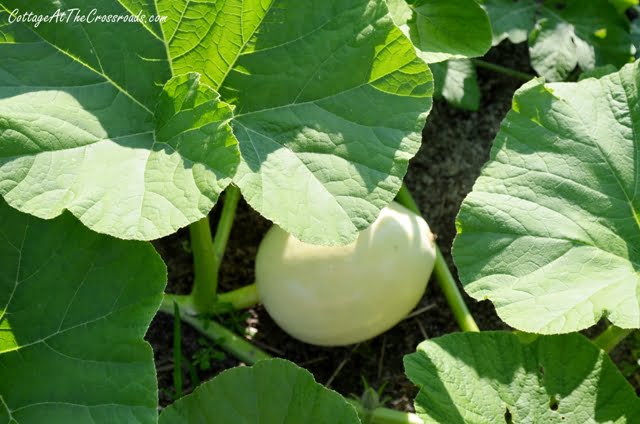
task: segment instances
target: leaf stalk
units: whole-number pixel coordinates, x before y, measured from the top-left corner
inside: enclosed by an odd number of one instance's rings
[[[368,421],[363,421],[363,424],[424,424],[422,420],[416,414],[398,411],[386,408],[380,407],[377,408],[372,411],[367,411],[363,405],[359,401],[352,399],[346,399],[356,410],[361,419],[366,417]]]
[[[492,63],[479,59],[472,59],[472,61],[476,67],[485,69],[511,77],[517,79],[524,81],[529,81],[536,77],[533,75],[519,71],[499,65]]]
[[[179,305],[182,313],[193,316],[203,314],[213,315],[226,313],[232,310],[240,310],[249,308],[258,304],[259,300],[256,285],[254,284],[247,285],[234,290],[217,295],[216,300],[212,305],[203,308],[202,305],[197,305],[192,294],[188,295],[178,295],[165,293],[165,298],[175,302]]]
[[[226,248],[241,195],[239,189],[232,184],[227,188],[221,216],[216,229],[215,239],[212,239],[209,218],[205,217],[189,226],[194,263],[194,282],[191,297],[193,307],[200,313],[211,311],[214,307],[217,300],[217,292],[219,271]]]
[[[178,399],[182,397],[183,392],[182,369],[182,348],[181,325],[181,316],[179,307],[177,303],[173,302],[174,318],[173,350],[173,358],[174,362],[173,377],[175,393],[174,399]]]
[[[634,331],[634,329],[624,329],[611,325],[592,341],[594,344],[603,350],[608,353],[612,351],[618,344]]]
[[[240,360],[249,364],[253,364],[264,359],[270,359],[271,356],[253,345],[247,340],[237,335],[215,321],[201,317],[183,313],[181,316],[182,321],[187,323],[206,337],[214,341],[225,350]],[[173,299],[165,294],[159,311],[169,314],[174,315]]]

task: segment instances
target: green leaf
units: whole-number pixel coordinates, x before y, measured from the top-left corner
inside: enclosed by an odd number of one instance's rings
[[[543,19],[539,21],[531,34],[530,45],[530,52],[531,64],[538,74],[550,81],[562,81],[578,66],[579,54],[589,52],[589,45],[579,38],[575,33],[575,26],[563,21]],[[595,63],[583,63],[584,69],[592,69]]]
[[[430,109],[433,86],[431,74],[425,64],[417,58],[412,45],[393,24],[383,0],[314,0],[301,7],[299,1],[283,0],[275,3],[261,15],[253,16],[254,8],[246,12],[258,26],[252,38],[239,38],[240,31],[230,31],[228,21],[214,22],[212,31],[222,35],[221,45],[228,41],[230,46],[244,46],[243,50],[220,50],[233,64],[219,89],[224,99],[237,106],[233,127],[240,144],[243,161],[234,180],[250,205],[264,216],[303,241],[319,244],[343,244],[353,241],[359,232],[369,226],[399,190],[410,159],[418,150],[427,113]],[[239,1],[225,2],[229,9]]]
[[[164,236],[203,217],[209,212],[221,191],[234,176],[247,201],[259,212],[302,240],[327,244],[343,244],[353,240],[396,195],[410,160],[419,148],[422,128],[431,105],[432,77],[427,67],[417,57],[412,45],[393,24],[384,2],[377,0],[314,0],[302,6],[293,0],[230,0],[222,2],[91,0],[82,4],[83,11],[96,7],[100,14],[136,15],[138,10],[168,16],[163,24],[112,23],[108,24],[42,23],[35,29],[36,41],[14,43],[25,31],[25,25],[0,26],[0,53],[0,83],[0,192],[13,207],[49,219],[68,209],[92,229],[124,238],[151,239]],[[46,15],[59,7],[57,0],[2,0],[4,6]],[[178,89],[188,83],[184,79],[193,78],[198,97],[193,111],[180,110]],[[174,120],[171,133],[157,133],[169,118]],[[240,146],[235,145],[227,128],[230,123]],[[237,171],[239,146],[244,161]],[[167,116],[154,115],[158,106]]]
[[[193,86],[199,94],[195,104],[175,104],[174,80],[163,91],[163,84],[170,76],[169,64],[159,30],[132,23],[108,24],[91,24],[43,23],[24,41],[26,26],[4,26],[5,39],[18,41],[0,43],[0,56],[7,58],[0,65],[0,192],[11,206],[42,218],[53,218],[67,209],[93,230],[126,239],[155,239],[171,233],[207,215],[222,191],[230,182],[239,161],[238,148],[229,126],[230,108],[216,100],[217,96],[211,89],[207,94]],[[38,13],[49,13],[55,2],[5,2],[6,7],[18,7]],[[99,13],[111,12],[126,15],[128,11],[114,2],[100,2]],[[170,118],[183,134],[157,132]],[[166,116],[153,116],[157,105]],[[173,108],[178,115],[171,118]]]
[[[166,280],[166,267],[149,243],[123,241],[89,231],[67,213],[50,222],[19,213],[0,200],[0,332],[0,421],[17,424],[38,423],[155,423],[157,419],[157,382],[151,347],[143,340],[143,336],[160,304]]]
[[[605,352],[598,349],[582,335],[542,336],[529,340],[507,332],[484,332],[451,334],[421,343],[415,353],[404,357],[405,369],[410,380],[421,389],[414,403],[418,414],[426,423],[459,424],[538,423],[576,424],[589,423],[640,423],[640,400]]]
[[[239,367],[224,371],[212,380],[200,386],[191,394],[179,400],[164,410],[160,416],[160,424],[207,424],[212,422],[247,424],[257,423],[266,424],[297,423],[312,422],[316,424],[355,424],[360,422],[354,408],[345,401],[339,394],[316,383],[309,372],[288,361],[279,359],[261,361],[251,367]]]
[[[529,39],[529,49],[531,64],[538,74],[550,81],[564,80],[578,66],[585,72],[600,66],[613,65],[618,69],[631,60],[634,49],[629,31],[629,23],[625,16],[620,14],[609,0],[546,0],[542,2],[534,0],[483,0],[482,5],[488,14],[493,28],[493,44],[497,45],[506,38],[516,44]]]
[[[430,68],[434,76],[435,88],[434,97],[443,97],[452,105],[459,108],[474,111],[479,110],[480,96],[480,90],[477,79],[476,70],[474,64],[469,60],[462,59],[430,64]]]
[[[493,46],[497,45],[506,39],[515,44],[526,41],[536,22],[536,14],[538,7],[536,0],[521,0],[517,1],[509,0],[485,0],[481,2],[490,19],[493,35]]]
[[[640,57],[640,19],[637,18],[631,22],[631,37],[635,50],[635,55],[636,59]],[[640,14],[640,8],[636,8],[636,12]]]
[[[640,105],[638,92],[639,62],[599,79],[586,79],[577,83],[544,84],[535,80],[522,87],[515,95],[513,109],[507,116],[495,140],[488,164],[484,168],[471,193],[462,204],[457,223],[458,232],[453,252],[459,275],[467,293],[478,300],[491,299],[503,321],[520,330],[541,333],[564,333],[588,328],[604,316],[621,328],[640,328],[640,182]]]
[[[165,86],[155,109],[155,142],[162,145],[162,150],[168,153],[179,152],[186,167],[190,168],[191,175],[197,189],[188,186],[194,201],[201,192],[207,199],[215,199],[228,185],[235,170],[238,156],[236,139],[233,135],[230,123],[233,116],[232,107],[219,100],[219,94],[209,87],[201,83],[201,75],[197,73],[189,73],[171,79]],[[155,175],[154,181],[163,181],[163,175]],[[163,189],[158,183],[158,192],[162,193]],[[174,171],[174,181],[178,171]],[[209,168],[203,164],[210,164]],[[166,205],[167,209],[172,205]]]
[[[564,80],[577,65],[584,71],[600,66],[611,64],[619,68],[631,59],[633,51],[629,31],[629,24],[625,17],[620,15],[608,0],[591,0],[587,2],[580,0],[547,0],[540,12],[542,17],[529,39],[531,63],[537,73],[551,81]]]
[[[414,3],[410,5],[404,0],[386,0],[395,22],[410,39],[416,48],[419,56],[427,63],[434,63],[452,59],[460,59],[481,56],[485,54],[491,46],[491,27],[487,15],[475,0],[452,0],[448,1],[434,0],[421,0],[408,3]]]
[[[601,67],[597,67],[589,71],[581,73],[579,77],[579,81],[589,78],[600,78],[607,75],[617,72],[619,70],[615,66],[611,65],[606,65]]]
[[[623,13],[628,9],[639,4],[639,0],[609,0],[611,4],[615,7],[618,12],[622,14]]]

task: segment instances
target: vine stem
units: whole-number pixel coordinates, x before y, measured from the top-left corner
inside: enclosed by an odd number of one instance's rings
[[[361,403],[353,399],[346,399],[356,410],[359,416],[368,421],[363,421],[363,423],[370,424],[424,424],[422,420],[416,414],[398,411],[380,407],[368,412]]]
[[[436,259],[434,267],[434,273],[441,288],[459,326],[463,331],[470,332],[476,332],[480,331],[478,326],[468,308],[457,285],[457,283],[450,270],[439,247],[436,244]],[[418,215],[423,216],[418,206],[406,185],[404,183],[397,195],[396,200],[405,207]]]
[[[472,59],[472,61],[477,67],[482,68],[514,78],[519,80],[528,81],[536,77],[533,75],[519,71],[479,59]]]
[[[213,304],[204,308],[195,304],[193,295],[178,295],[165,293],[164,297],[178,304],[183,314],[194,316],[201,314],[218,314],[227,312],[231,309],[238,310],[246,309],[257,305],[259,301],[256,285],[254,283],[234,290],[217,295],[216,302]]]
[[[181,316],[179,307],[177,303],[173,302],[174,320],[173,349],[173,356],[174,362],[173,377],[175,392],[175,399],[182,397],[183,392],[182,369],[182,347],[181,324]]]
[[[447,301],[453,313],[460,328],[466,332],[479,332],[480,330],[465,302],[454,278],[439,247],[436,246],[436,260],[434,268],[434,272]]]
[[[223,349],[248,365],[252,365],[259,361],[274,358],[269,354],[263,351],[244,338],[237,335],[220,324],[212,320],[183,313],[179,317],[202,334],[216,343]],[[367,411],[363,405],[354,400],[348,400],[355,408],[360,416],[366,415],[370,417],[369,424],[423,424],[423,422],[417,415],[384,408],[377,408],[372,411]],[[160,307],[160,311],[174,316],[181,309],[175,305],[175,296],[165,295]]]
[[[194,223],[189,226],[194,263],[194,282],[191,294],[191,305],[197,312],[207,312],[213,309],[217,300],[217,291],[219,271],[232,227],[237,207],[241,196],[240,191],[236,186],[231,185],[225,190],[226,194],[220,219],[218,223],[215,238],[212,239],[208,216]]]
[[[592,341],[594,344],[608,353],[612,351],[618,344],[634,331],[634,329],[623,329],[618,327],[611,325]]]
[[[218,323],[212,320],[183,313],[180,318],[205,336],[217,343],[225,350],[240,360],[249,364],[253,364],[264,359],[270,359],[273,357],[254,346],[247,340],[237,335]],[[175,314],[173,301],[172,297],[165,295],[160,307],[160,311],[171,315]]]

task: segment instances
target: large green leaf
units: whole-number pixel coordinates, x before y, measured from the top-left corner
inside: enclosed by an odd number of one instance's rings
[[[475,0],[451,0],[447,1],[435,0],[386,0],[395,22],[411,40],[415,46],[419,56],[427,63],[434,63],[452,59],[460,59],[481,56],[485,54],[491,46],[491,28],[488,17]]]
[[[39,38],[34,42],[12,43],[24,26],[5,29],[0,54],[5,59],[0,66],[0,191],[12,206],[47,219],[69,209],[90,228],[125,238],[151,239],[163,236],[206,215],[233,174],[247,201],[262,214],[305,241],[330,244],[347,243],[371,223],[399,189],[409,160],[418,151],[422,128],[431,104],[432,78],[427,67],[417,58],[412,45],[394,25],[382,0],[314,0],[303,5],[292,0],[169,1],[77,0],[64,3],[87,11],[95,6],[101,14],[136,15],[139,9],[169,18],[162,24],[41,24],[34,29]],[[164,118],[154,115],[162,87],[171,77],[180,78],[197,72],[202,104],[195,117],[178,117],[176,138],[167,139],[156,133]],[[56,0],[1,0],[5,8],[47,13],[59,7]],[[237,149],[226,128],[230,118],[244,160],[236,175]],[[235,116],[215,95],[220,92],[223,101],[235,107]],[[208,107],[217,110],[217,116],[207,116]],[[206,127],[197,127],[202,119],[210,119]],[[178,101],[169,94],[161,102]]]
[[[220,374],[212,380],[200,386],[191,394],[179,400],[164,410],[160,417],[160,424],[204,424],[223,423],[246,424],[295,424],[307,422],[317,424],[358,424],[360,421],[354,408],[337,393],[326,388],[315,382],[312,375],[307,371],[286,360],[274,359],[259,362],[251,367],[241,367],[228,370]]]
[[[577,83],[543,84],[535,79],[520,89],[494,143],[489,162],[484,168],[471,193],[463,203],[458,218],[458,235],[454,243],[454,258],[467,293],[479,300],[490,299],[503,320],[516,328],[529,332],[560,333],[575,331],[591,326],[604,316],[619,327],[637,329],[640,325],[640,105],[639,97],[640,62],[599,79],[586,79]]]
[[[407,375],[421,389],[415,402],[417,414],[427,423],[460,424],[530,423],[561,424],[604,423],[631,424],[640,422],[640,400],[605,352],[598,349],[584,336],[577,334],[557,336],[520,336],[505,332],[482,332],[453,334],[420,343],[417,353],[406,356],[404,361]]]
[[[368,227],[399,190],[410,159],[419,149],[422,128],[431,105],[433,82],[428,68],[417,58],[412,45],[392,23],[383,0],[317,0],[305,2],[303,7],[295,0],[277,2],[263,15],[254,18],[261,23],[252,38],[240,39],[221,22],[215,22],[213,29],[230,38],[230,46],[245,46],[240,52],[229,52],[236,60],[219,89],[223,97],[237,107],[233,127],[244,159],[235,178],[246,200],[263,215],[303,241],[325,244],[343,244],[354,240],[358,232]]]
[[[171,103],[178,100],[163,91],[163,83],[172,75],[160,29],[131,23],[99,24],[44,23],[35,28],[37,37],[20,24],[5,25],[2,31],[7,42],[0,42],[0,162],[0,192],[13,207],[43,218],[53,218],[68,209],[92,230],[127,239],[154,239],[168,234],[205,216],[231,179],[239,161],[238,149],[229,127],[230,110],[210,95],[209,102],[187,113],[201,114],[202,121],[183,122],[182,135],[171,134],[172,138],[157,132],[169,117],[154,116],[157,102],[167,113],[187,106]],[[55,1],[2,1],[4,7],[46,13],[59,7]],[[100,13],[129,14],[125,6],[114,1],[93,1]],[[207,116],[202,108],[216,108],[218,116]],[[89,1],[66,5],[90,9]]]
[[[474,111],[478,111],[480,100],[480,88],[478,84],[475,66],[469,59],[460,59],[431,64],[429,65],[434,77],[435,87],[434,97],[442,97],[453,106],[463,109]]]
[[[38,423],[155,423],[157,419],[157,383],[151,347],[143,340],[143,336],[160,304],[166,279],[166,268],[150,244],[118,240],[91,232],[67,213],[51,222],[19,213],[0,200],[0,422],[17,424]]]

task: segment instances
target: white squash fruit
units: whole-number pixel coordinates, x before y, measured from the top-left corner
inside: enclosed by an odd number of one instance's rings
[[[303,243],[274,224],[260,244],[256,260],[256,281],[259,298],[274,321],[288,334],[306,343],[325,346],[336,346],[353,344],[375,337],[397,324],[417,305],[423,295],[434,265],[436,253],[434,238],[425,220],[397,203],[393,202],[382,210],[378,219],[351,244],[344,246],[322,246]]]

